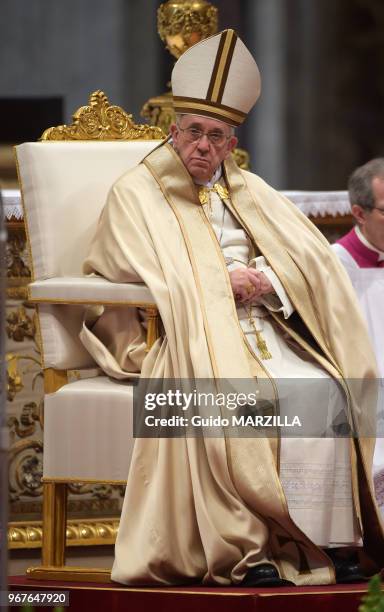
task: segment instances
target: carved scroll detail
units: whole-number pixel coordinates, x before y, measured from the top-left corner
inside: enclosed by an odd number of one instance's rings
[[[160,128],[142,124],[135,124],[131,114],[126,113],[121,107],[111,104],[103,91],[98,90],[92,93],[89,100],[89,105],[80,107],[73,115],[73,123],[69,125],[63,125],[46,129],[39,140],[46,141],[91,140],[140,140],[161,139],[166,136]]]

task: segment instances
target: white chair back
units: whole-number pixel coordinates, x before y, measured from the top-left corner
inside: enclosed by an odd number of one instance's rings
[[[82,265],[94,234],[99,216],[111,187],[122,174],[139,163],[152,149],[159,145],[159,140],[143,140],[139,141],[78,141],[27,143],[15,147],[24,209],[25,224],[31,253],[32,280],[37,281],[61,276],[82,277]],[[44,304],[39,306],[39,316],[44,368],[69,369],[93,367],[95,363],[78,338],[82,322],[84,306],[59,306]]]
[[[60,276],[81,276],[82,263],[85,257],[101,211],[111,187],[122,174],[142,160],[158,144],[160,140],[144,141],[125,141],[99,142],[87,141],[26,143],[16,147],[25,218],[32,254],[33,280],[44,279]]]

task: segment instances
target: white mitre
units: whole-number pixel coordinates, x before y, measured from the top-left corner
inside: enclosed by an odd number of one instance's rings
[[[260,75],[256,62],[245,45],[231,28],[204,40],[192,46],[177,60],[172,73],[172,87],[175,113],[204,115],[224,122],[237,127],[242,123],[260,95],[261,85]]]

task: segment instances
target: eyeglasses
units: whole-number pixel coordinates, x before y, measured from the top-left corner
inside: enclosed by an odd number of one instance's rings
[[[371,207],[364,209],[368,212],[372,212],[376,209],[379,214],[380,215],[384,216],[384,208],[382,208],[379,206],[369,206]]]
[[[222,146],[225,142],[231,138],[231,136],[226,136],[225,133],[212,131],[213,132],[205,132],[197,128],[192,127],[184,128],[178,127],[179,130],[184,133],[186,140],[191,143],[199,141],[205,135],[208,139],[210,143],[216,147]]]

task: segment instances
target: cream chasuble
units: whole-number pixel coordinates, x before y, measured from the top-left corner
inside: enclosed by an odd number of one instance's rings
[[[350,439],[282,438],[280,452],[280,479],[287,502],[290,515],[296,523],[313,542],[322,547],[349,545],[356,545],[360,539],[359,532],[353,506],[349,449]],[[269,319],[268,309],[283,313],[286,319],[293,311],[291,303],[273,271],[266,264],[264,257],[257,257],[254,266],[267,275],[277,294],[263,299],[264,304],[252,307],[252,315],[265,340],[271,357],[263,361],[263,355],[257,345],[255,331],[249,320],[248,307],[238,305],[237,312],[242,329],[256,357],[277,382],[280,400],[280,414],[300,415],[303,420],[310,411],[310,406],[322,405],[323,410],[327,410],[322,394],[317,393],[317,384],[320,379],[329,379],[329,375],[312,360],[303,359],[297,344],[294,351]],[[249,241],[245,232],[219,196],[213,190],[208,204],[203,207],[214,230],[229,270],[249,266]],[[329,398],[331,414],[342,412],[345,399],[335,383]],[[291,403],[283,398],[284,379],[296,378],[299,391],[293,395]]]
[[[333,517],[316,532],[305,533],[311,522],[307,509],[292,503],[299,498],[289,490],[289,483],[300,479],[290,469],[297,459],[289,452],[283,462],[292,466],[280,482],[275,444],[267,438],[204,438],[136,439],[118,535],[112,579],[128,584],[174,584],[200,580],[208,584],[227,584],[241,581],[250,566],[272,559],[283,577],[299,585],[334,583],[334,569],[327,556],[314,543],[339,541],[332,529]],[[115,282],[144,281],[155,297],[165,331],[144,360],[141,373],[145,377],[245,378],[264,377],[275,395],[274,370],[286,361],[286,351],[291,351],[265,318],[263,332],[273,355],[270,367],[257,359],[237,311],[222,250],[214,230],[198,200],[196,187],[172,147],[164,144],[148,156],[143,163],[120,179],[112,190],[84,267],[87,273],[96,272]],[[322,377],[324,369],[343,384],[346,399],[344,403],[358,431],[372,414],[372,399],[361,385],[345,386],[340,376],[359,379],[375,377],[374,363],[351,289],[345,283],[342,269],[319,232],[292,205],[254,175],[240,171],[230,159],[225,164],[225,178],[236,215],[282,285],[290,301],[309,330],[316,344],[301,336],[281,312],[273,313],[273,324],[291,337],[312,357],[304,368],[311,367]],[[369,438],[350,443],[354,507],[365,547],[380,565],[384,555],[383,539],[369,475],[372,458],[372,443]],[[119,339],[114,339],[114,328],[106,329],[101,318],[92,328],[85,327],[81,338],[105,370],[122,379],[142,348],[138,335],[120,326]],[[326,453],[330,479],[320,483],[330,500],[334,495],[334,474],[341,465],[342,481],[349,486],[334,500],[334,507],[344,504],[350,520],[341,539],[350,542],[356,540],[348,476],[349,458],[334,448]],[[344,340],[344,325],[350,326],[357,341],[352,348]],[[125,339],[134,349],[121,349]],[[322,442],[335,444],[334,440],[316,440]],[[343,314],[348,306],[348,322]]]

